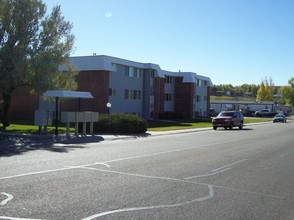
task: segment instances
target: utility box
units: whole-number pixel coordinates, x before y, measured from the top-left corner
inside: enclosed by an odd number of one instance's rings
[[[52,125],[53,118],[54,112],[49,111],[35,110],[34,121],[34,125],[41,126],[45,126]]]

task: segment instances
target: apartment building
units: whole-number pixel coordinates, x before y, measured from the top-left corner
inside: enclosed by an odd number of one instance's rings
[[[96,111],[102,113],[120,113],[135,114],[149,120],[160,118],[160,115],[166,112],[175,113],[185,118],[192,118],[198,116],[207,116],[210,100],[210,89],[212,83],[209,77],[202,76],[192,72],[172,72],[161,69],[159,65],[150,63],[142,63],[104,55],[87,56],[70,57],[70,62],[80,71],[77,76],[78,90],[90,92],[94,98],[92,99],[80,99],[82,100],[71,99],[61,102],[60,107],[60,111],[76,111],[78,103],[81,111]],[[28,88],[22,88],[23,91],[16,91],[12,100],[11,109],[12,118],[33,118],[34,110],[39,108],[38,97],[33,96],[28,93]],[[22,102],[22,112],[26,111],[25,115],[20,113],[21,109],[16,109],[19,105],[18,100],[26,100],[26,103]],[[110,109],[105,105],[108,103],[112,103]]]
[[[122,113],[135,114],[146,119],[157,119],[161,113],[168,112],[174,112],[180,114],[184,117],[191,118],[198,115],[206,116],[209,108],[209,93],[212,83],[209,77],[204,77],[192,72],[173,72],[162,70],[159,65],[148,63],[141,63],[113,57],[101,55],[102,56],[93,56],[71,57],[70,60],[75,67],[80,71],[78,78],[79,88],[80,91],[90,91],[96,100],[97,109],[92,109],[102,112],[106,112],[106,102],[111,103],[110,113]],[[92,100],[84,100],[90,102]]]

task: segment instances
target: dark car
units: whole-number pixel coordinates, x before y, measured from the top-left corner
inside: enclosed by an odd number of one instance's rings
[[[211,108],[210,107],[209,112],[210,117],[214,117],[218,115],[218,114],[215,109]]]
[[[212,125],[214,130],[218,129],[216,128],[219,127],[223,127],[226,129],[233,129],[233,127],[239,127],[239,129],[243,129],[244,118],[242,113],[239,111],[223,111],[219,113],[217,117],[213,117],[212,120]]]
[[[275,115],[275,117],[273,119],[273,123],[277,122],[281,122],[286,123],[287,121],[287,119],[285,115],[283,114],[279,114]]]

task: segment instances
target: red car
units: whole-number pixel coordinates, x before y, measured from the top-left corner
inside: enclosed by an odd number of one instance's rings
[[[218,126],[219,127],[223,127],[226,129],[233,129],[233,127],[239,127],[239,129],[242,129],[243,127],[244,119],[243,114],[239,111],[223,111],[219,113],[218,116],[212,118],[212,125],[214,130],[216,130]]]

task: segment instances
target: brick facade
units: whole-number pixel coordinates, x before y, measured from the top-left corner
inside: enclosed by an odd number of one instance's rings
[[[8,116],[9,119],[24,120],[30,120],[34,118],[34,110],[38,108],[39,98],[37,95],[32,95],[30,92],[30,88],[27,86],[20,86],[14,90],[11,96],[11,101]]]
[[[183,83],[183,78],[181,77],[176,77],[175,80],[175,101],[174,103],[175,113],[182,115],[183,118],[192,118],[193,116],[193,112],[194,108],[193,107],[194,94],[195,88],[195,84],[193,83]]]
[[[103,113],[107,113],[107,109],[106,104],[108,102],[109,86],[109,71],[82,71],[77,75],[76,79],[78,83],[78,91],[86,91],[91,93],[94,99],[69,99],[61,103],[61,110],[66,111],[93,111]]]
[[[89,92],[93,95],[94,99],[65,99],[61,101],[60,106],[61,111],[94,111],[102,113],[107,113],[107,109],[106,104],[108,102],[109,84],[109,71],[82,71],[78,74],[76,79],[78,83],[78,91],[85,91]],[[10,106],[9,111],[9,118],[19,120],[30,120],[34,119],[34,111],[39,108],[39,96],[30,94],[30,88],[27,86],[21,86],[14,90],[12,97]]]
[[[158,119],[160,114],[171,111],[185,118],[193,118],[196,112],[203,108],[204,115],[209,112],[210,92],[211,80],[207,77],[199,76],[195,73],[189,72],[170,72],[162,70],[158,65],[148,63],[144,64],[118,58],[102,55],[98,56],[73,57],[69,59],[80,71],[76,78],[78,86],[77,91],[85,91],[89,92],[93,95],[94,99],[61,99],[60,106],[60,111],[93,111],[101,113],[107,113],[108,111],[106,104],[109,100],[112,104],[112,112],[123,113],[137,114],[147,119]],[[34,111],[39,108],[39,97],[35,95],[31,95],[29,87],[24,86],[18,88],[13,92],[11,104],[9,111],[10,119],[34,119]],[[126,99],[124,92],[126,91],[137,92]],[[117,90],[119,93],[115,95],[109,96],[109,91],[111,85],[112,92]],[[175,82],[169,82],[169,76],[175,79]],[[117,67],[122,67],[124,72],[120,73]],[[124,104],[128,104],[128,109],[124,108]],[[127,72],[128,79],[124,78]],[[197,102],[195,102],[195,96],[197,96]],[[205,81],[203,85],[200,82]],[[174,87],[170,86],[174,83]],[[196,90],[199,81],[200,83]]]
[[[155,77],[154,80],[154,119],[158,119],[159,115],[159,114],[164,112],[164,93],[165,79],[163,78]]]

